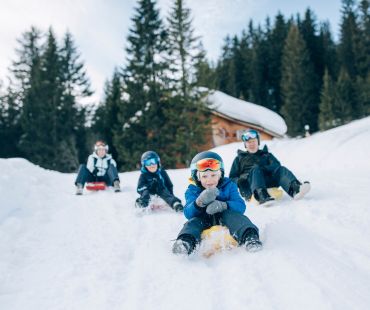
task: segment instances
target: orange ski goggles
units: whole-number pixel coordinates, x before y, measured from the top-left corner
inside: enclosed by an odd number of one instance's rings
[[[199,160],[192,168],[197,170],[198,171],[202,172],[208,170],[217,171],[223,168],[223,163],[216,159],[210,158],[204,158],[206,159]]]

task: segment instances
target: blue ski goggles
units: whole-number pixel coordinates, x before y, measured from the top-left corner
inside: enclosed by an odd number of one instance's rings
[[[244,141],[245,142],[250,140],[251,139],[257,139],[258,137],[258,132],[254,130],[250,130],[248,131],[243,133],[241,137],[242,141]]]
[[[154,158],[150,158],[143,161],[144,166],[148,166],[157,165],[158,163],[156,159]]]

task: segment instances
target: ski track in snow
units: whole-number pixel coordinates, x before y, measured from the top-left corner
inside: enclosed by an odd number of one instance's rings
[[[269,142],[269,146],[273,153],[302,180],[309,179],[312,185],[312,191],[301,201],[293,201],[286,194],[271,207],[266,208],[248,205],[246,214],[259,228],[264,247],[259,253],[248,253],[241,247],[206,259],[197,254],[186,257],[174,256],[171,252],[172,242],[186,220],[184,216],[169,209],[142,215],[134,208],[138,172],[120,173],[123,189],[119,194],[110,190],[94,193],[85,191],[84,196],[75,196],[73,185],[75,174],[64,174],[42,169],[22,159],[0,159],[1,174],[0,179],[0,309],[8,310],[41,309],[200,309],[204,310],[239,309],[369,309],[370,299],[370,159],[370,117],[360,121],[303,139],[290,139]],[[168,171],[175,187],[175,194],[183,199],[189,173],[187,169]],[[215,149],[225,160],[227,175],[240,142]]]

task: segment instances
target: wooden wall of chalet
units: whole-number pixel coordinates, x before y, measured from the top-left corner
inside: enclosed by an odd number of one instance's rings
[[[251,128],[257,129],[259,132],[262,140],[270,140],[274,137],[269,134],[264,132],[253,126],[248,124],[244,124],[221,117],[217,115],[212,115],[212,143],[210,147],[214,147],[234,142],[241,141],[240,136],[241,132]]]

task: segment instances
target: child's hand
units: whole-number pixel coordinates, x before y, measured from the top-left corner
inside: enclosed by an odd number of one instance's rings
[[[213,215],[213,214],[221,212],[227,209],[227,204],[228,203],[216,200],[215,200],[208,205],[206,209],[206,213],[210,214],[208,215]]]
[[[196,200],[196,205],[202,208],[206,207],[209,204],[214,201],[219,193],[218,187],[217,189],[216,187],[214,188],[206,189],[200,194]]]

